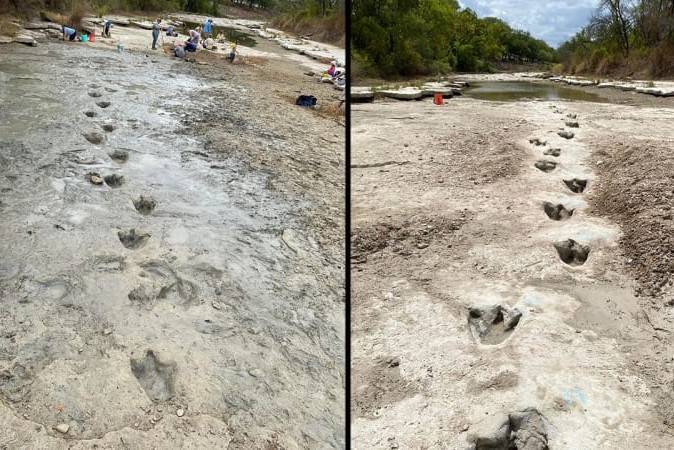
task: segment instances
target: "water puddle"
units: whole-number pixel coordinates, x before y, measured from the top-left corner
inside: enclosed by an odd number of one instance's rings
[[[597,102],[606,102],[599,95],[579,89],[544,83],[537,83],[522,81],[489,81],[485,82],[478,82],[472,83],[470,88],[463,93],[468,97],[484,100],[497,101],[546,100],[563,100]]]
[[[214,24],[212,34],[214,36],[221,34],[230,42],[238,42],[240,45],[248,47],[253,47],[257,45],[257,40],[250,34],[235,28],[216,26]],[[188,35],[190,30],[202,25],[202,24],[190,22],[184,22],[184,25],[181,30],[181,33]]]

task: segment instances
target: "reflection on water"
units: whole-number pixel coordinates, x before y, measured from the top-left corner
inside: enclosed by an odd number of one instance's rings
[[[469,97],[485,100],[498,101],[515,101],[535,99],[548,100],[572,100],[577,101],[600,102],[606,101],[596,94],[578,89],[546,83],[537,83],[522,81],[507,82],[499,81],[491,82],[477,82],[471,83],[471,87],[465,91],[465,95]]]

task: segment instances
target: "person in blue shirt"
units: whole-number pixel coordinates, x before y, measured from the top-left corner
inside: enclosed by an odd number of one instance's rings
[[[76,37],[77,33],[75,29],[67,27],[63,25],[62,27],[63,39],[64,41],[67,37],[70,41],[74,41]]]
[[[106,37],[110,38],[110,28],[112,27],[112,23],[110,20],[106,20],[104,21],[103,30],[103,36]]]
[[[210,17],[204,22],[202,30],[203,39],[205,40],[209,38],[212,31],[213,21]]]

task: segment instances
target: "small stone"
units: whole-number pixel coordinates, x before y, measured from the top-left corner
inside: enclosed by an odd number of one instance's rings
[[[54,429],[60,433],[64,434],[68,433],[70,426],[67,424],[59,424],[55,426]]]
[[[182,408],[180,408],[176,411],[176,415],[179,417],[183,417],[185,412],[184,411]]]
[[[259,369],[255,368],[253,369],[249,369],[248,372],[252,377],[259,378],[263,376],[264,375],[262,371]]]
[[[108,328],[107,328],[103,330],[103,334],[106,335],[110,335],[112,333],[112,329]]]
[[[415,246],[419,249],[424,249],[428,247],[430,245],[427,243],[419,243]]]
[[[220,310],[221,308],[221,306],[215,302],[212,302],[212,307],[217,310]]]
[[[94,172],[91,172],[86,175],[86,177],[91,183],[96,185],[100,185],[103,183],[103,179],[99,174]]]

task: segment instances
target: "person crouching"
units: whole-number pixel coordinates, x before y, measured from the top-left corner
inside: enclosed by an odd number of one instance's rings
[[[77,33],[75,29],[62,25],[63,40],[69,39],[67,40],[73,41],[76,39]]]

